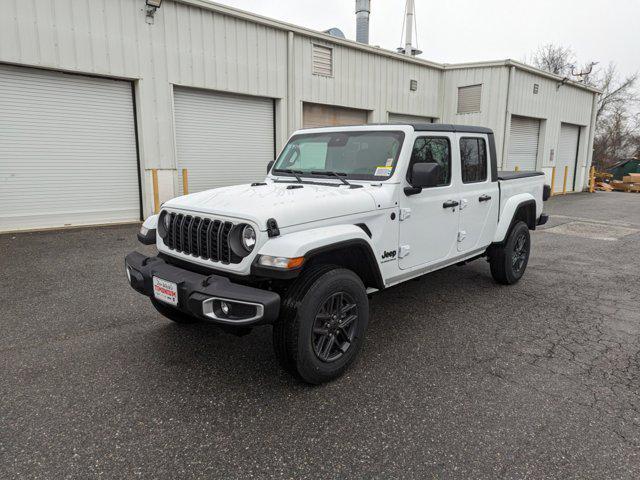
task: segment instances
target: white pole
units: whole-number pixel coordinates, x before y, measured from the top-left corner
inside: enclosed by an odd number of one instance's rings
[[[413,50],[412,45],[412,41],[414,18],[414,0],[407,0],[406,5],[406,21],[405,25],[406,29],[405,48],[405,55],[412,56],[412,52]]]

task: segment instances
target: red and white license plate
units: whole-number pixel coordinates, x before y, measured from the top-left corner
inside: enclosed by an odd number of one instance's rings
[[[153,287],[154,297],[159,300],[174,306],[178,306],[178,292],[176,283],[170,282],[154,276],[153,279]]]

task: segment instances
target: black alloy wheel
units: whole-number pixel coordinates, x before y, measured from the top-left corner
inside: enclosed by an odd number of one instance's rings
[[[515,272],[519,273],[522,269],[528,257],[529,251],[529,236],[523,232],[516,238],[513,250],[512,261],[512,267]]]
[[[355,301],[348,293],[340,291],[332,294],[323,302],[316,315],[313,327],[312,338],[314,354],[323,362],[333,362],[342,357],[352,345],[358,322],[358,307]]]

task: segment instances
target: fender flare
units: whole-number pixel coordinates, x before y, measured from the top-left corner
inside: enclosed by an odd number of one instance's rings
[[[318,255],[332,250],[357,247],[362,249],[367,257],[373,274],[376,278],[376,286],[380,289],[384,287],[381,271],[374,252],[375,250],[370,238],[359,225],[343,224],[305,230],[286,234],[270,239],[260,247],[251,269],[253,274],[264,277],[288,279],[296,277],[304,267],[308,260]],[[258,265],[257,261],[260,255],[266,255],[293,258],[298,257],[305,257],[305,262],[300,268],[287,271]]]
[[[139,242],[145,245],[156,245],[156,232],[158,223],[159,215],[155,214],[148,217],[143,223],[140,230],[137,234],[137,238]],[[143,229],[147,229],[145,233],[143,233]]]
[[[153,214],[145,219],[142,225],[144,227],[150,230],[158,228],[157,227],[159,216],[159,214]]]
[[[536,203],[535,198],[529,193],[522,193],[513,196],[508,199],[503,209],[498,223],[493,241],[493,243],[502,243],[510,229],[515,214],[521,206],[533,203],[535,209]]]

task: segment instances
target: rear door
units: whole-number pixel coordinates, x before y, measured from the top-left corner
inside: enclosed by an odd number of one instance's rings
[[[495,227],[491,222],[497,220],[499,203],[497,182],[492,182],[490,171],[490,161],[487,135],[466,134],[457,134],[457,146],[460,157],[460,223],[457,238],[457,252],[468,252],[486,246],[491,242]]]
[[[556,179],[554,185],[554,193],[563,191],[566,182],[566,191],[573,191],[575,188],[575,176],[577,164],[578,148],[580,136],[580,127],[572,124],[562,123],[561,126],[556,167]],[[565,170],[566,172],[566,181],[565,178]]]
[[[506,170],[515,170],[517,168],[524,171],[532,171],[536,170],[540,128],[540,120],[534,118],[517,116],[513,115],[511,119],[511,125],[509,141],[509,147],[507,159]]]
[[[400,227],[399,268],[405,269],[436,264],[449,258],[456,252],[456,239],[458,228],[458,185],[455,179],[459,177],[458,163],[453,161],[452,148],[455,144],[455,135],[451,133],[439,133],[432,135],[419,135],[415,137],[408,173],[412,171],[411,166],[417,162],[439,163],[442,168],[441,182],[435,187],[423,188],[421,193],[408,196],[400,194]],[[411,180],[408,174],[407,181]]]

